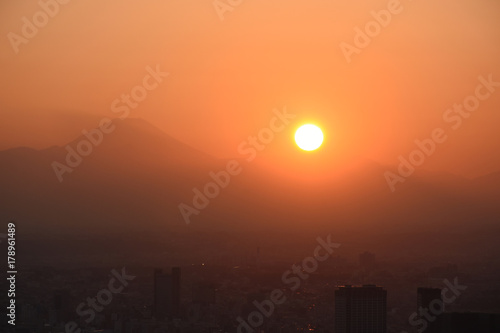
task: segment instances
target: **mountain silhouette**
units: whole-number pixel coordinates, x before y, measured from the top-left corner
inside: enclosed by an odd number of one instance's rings
[[[101,143],[70,172],[64,173],[60,182],[53,168],[54,161],[64,164],[68,153],[67,146],[74,148],[86,138],[83,134],[66,145],[40,150],[23,147],[0,151],[1,219],[6,220],[15,217],[26,231],[35,233],[41,230],[63,232],[99,232],[104,233],[145,231],[156,232],[192,230],[302,230],[361,230],[409,232],[413,230],[467,230],[477,228],[496,228],[500,213],[498,202],[500,195],[500,172],[472,180],[448,174],[416,172],[392,194],[383,176],[385,171],[392,170],[371,161],[362,161],[336,178],[310,184],[295,181],[280,173],[269,171],[263,164],[242,162],[243,172],[239,175],[231,177],[229,185],[203,209],[196,215],[191,215],[191,222],[188,226],[178,208],[181,203],[193,206],[194,187],[202,191],[205,184],[213,180],[208,173],[224,170],[227,162],[197,150],[175,139],[141,119],[113,120],[114,131],[103,136]]]

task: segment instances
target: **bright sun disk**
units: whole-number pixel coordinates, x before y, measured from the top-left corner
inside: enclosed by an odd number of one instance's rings
[[[320,128],[314,125],[310,124],[306,124],[297,129],[295,136],[295,141],[298,146],[303,150],[307,151],[311,151],[316,149],[320,147],[323,141],[323,134]]]

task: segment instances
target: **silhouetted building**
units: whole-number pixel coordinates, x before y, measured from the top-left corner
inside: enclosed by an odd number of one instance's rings
[[[180,267],[176,267],[172,268],[172,289],[173,287],[172,294],[173,296],[172,313],[174,317],[179,318],[180,316],[180,303],[181,297],[180,293],[181,287],[181,280],[180,282],[181,276]]]
[[[444,311],[444,304],[442,300],[442,296],[441,289],[435,288],[417,288],[417,312],[422,319],[427,323],[427,325],[423,332],[428,333],[440,333],[441,329],[441,322],[442,318],[441,315]],[[423,311],[424,311],[430,314],[427,317],[422,315]],[[431,317],[431,320],[427,319]]]
[[[442,316],[442,330],[439,332],[446,333],[496,333],[500,332],[500,314],[476,313],[455,313],[444,313]]]
[[[158,319],[170,319],[179,317],[180,313],[180,267],[176,267],[172,269],[172,274],[166,274],[160,269],[156,269],[154,273],[154,316]]]
[[[71,309],[71,296],[69,290],[65,289],[55,290],[53,294],[53,308],[55,312],[55,316],[54,320],[57,322],[65,322],[70,320],[72,312]]]
[[[381,287],[373,285],[364,285],[360,287],[354,287],[347,285],[338,288],[335,292],[335,333],[386,333],[387,326],[386,322],[387,314],[387,291]]]

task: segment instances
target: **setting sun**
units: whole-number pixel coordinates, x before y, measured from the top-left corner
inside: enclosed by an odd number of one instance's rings
[[[295,136],[295,141],[298,146],[303,150],[307,151],[311,151],[315,150],[320,147],[323,141],[323,134],[320,128],[311,124],[307,124],[302,126],[296,131]]]

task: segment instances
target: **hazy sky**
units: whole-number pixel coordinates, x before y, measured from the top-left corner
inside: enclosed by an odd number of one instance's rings
[[[273,109],[287,107],[289,112],[297,115],[296,124],[311,120],[323,128],[328,141],[323,150],[331,159],[360,156],[386,164],[396,164],[399,155],[407,156],[415,147],[414,140],[428,138],[434,128],[443,127],[450,136],[426,162],[425,168],[474,175],[500,169],[498,154],[500,110],[500,87],[455,131],[442,118],[447,109],[475,92],[479,77],[491,75],[500,83],[500,2],[496,0],[401,0],[401,13],[392,15],[392,21],[347,63],[339,45],[343,42],[354,45],[355,27],[363,29],[373,18],[370,12],[386,9],[391,1],[303,0],[246,0],[226,13],[222,22],[210,0],[123,0],[119,1],[75,0],[60,6],[59,12],[15,53],[7,34],[11,32],[22,36],[23,16],[33,22],[33,15],[41,9],[39,2],[23,0],[0,3],[0,133],[0,149],[21,145],[41,148],[56,144],[62,145],[105,116],[114,118],[110,103],[143,81],[147,65],[171,73],[129,116],[148,120],[174,137],[206,152],[222,157],[237,156],[238,143],[268,125]],[[294,124],[266,149],[277,159],[284,158],[293,146],[291,135]]]

